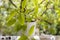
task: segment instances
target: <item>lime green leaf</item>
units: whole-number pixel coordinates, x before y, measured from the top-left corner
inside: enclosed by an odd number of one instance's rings
[[[13,18],[7,22],[7,26],[9,26],[13,25],[16,21],[16,19],[13,19]]]
[[[17,13],[14,11],[12,11],[8,17],[7,20],[7,22],[11,20]]]
[[[29,30],[28,34],[29,34],[30,37],[33,33],[34,31],[34,24]]]
[[[34,11],[35,15],[38,13],[38,6],[36,6]]]
[[[28,40],[28,37],[26,35],[22,35],[18,40]]]
[[[33,0],[35,8],[34,9],[34,16],[37,17],[38,11],[38,0]]]
[[[34,7],[35,6],[39,5],[38,4],[38,0],[33,0]]]
[[[21,13],[18,17],[18,18],[20,25],[24,25],[25,21],[25,18],[23,13]]]
[[[22,3],[22,8],[25,8],[26,4],[26,1],[28,0],[24,0]]]

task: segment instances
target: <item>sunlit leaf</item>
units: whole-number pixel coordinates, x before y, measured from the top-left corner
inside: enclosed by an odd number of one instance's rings
[[[32,0],[35,7],[36,6],[38,5],[38,0]]]
[[[18,17],[19,23],[22,25],[24,25],[25,21],[25,17],[23,13],[21,13]]]
[[[16,21],[16,19],[13,19],[13,18],[7,22],[7,26],[9,26],[13,25]]]
[[[28,34],[29,34],[30,37],[33,33],[34,31],[34,24],[29,30]]]
[[[7,22],[11,20],[15,15],[16,15],[18,14],[14,11],[12,11],[7,18]]]
[[[38,13],[38,6],[36,6],[34,11],[34,15],[37,15]]]
[[[25,8],[27,1],[28,0],[23,0],[22,4],[22,8]]]

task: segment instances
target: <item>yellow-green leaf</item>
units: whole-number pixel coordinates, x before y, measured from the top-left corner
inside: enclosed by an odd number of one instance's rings
[[[30,37],[33,33],[34,31],[34,24],[29,30],[28,34],[29,34]]]
[[[39,5],[38,4],[38,0],[33,0],[34,7],[35,6]]]
[[[9,26],[13,25],[16,21],[16,19],[13,19],[13,18],[7,22],[7,26]]]
[[[38,6],[36,6],[34,12],[36,15],[38,12]]]
[[[27,0],[24,0],[22,3],[22,8],[25,8]]]
[[[21,13],[18,17],[18,18],[20,25],[24,25],[25,21],[25,18],[23,13]]]
[[[8,17],[7,20],[7,22],[11,20],[17,13],[14,11],[12,11]]]

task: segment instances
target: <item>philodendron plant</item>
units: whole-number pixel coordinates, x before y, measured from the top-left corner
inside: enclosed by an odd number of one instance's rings
[[[5,24],[6,28],[5,26],[6,30],[5,28],[3,33],[6,35],[17,35],[18,32],[22,31],[20,36],[22,37],[18,40],[28,40],[33,33],[34,31],[34,25],[32,25],[32,26],[29,30],[28,35],[25,34],[25,33],[27,29],[27,22],[37,21],[36,20],[38,12],[38,0],[19,0],[15,2],[17,3],[15,5],[14,0],[7,0],[9,1],[3,1],[3,3],[6,3],[7,2],[7,6],[5,6],[6,4],[4,6],[7,12],[6,14],[7,14],[5,22]],[[19,4],[17,4],[18,1],[19,1]],[[8,31],[7,32],[7,30],[8,30]],[[19,36],[19,35],[18,34],[18,36]]]

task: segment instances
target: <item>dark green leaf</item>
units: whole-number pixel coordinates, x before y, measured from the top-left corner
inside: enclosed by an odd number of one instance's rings
[[[22,26],[23,31],[26,31],[27,27],[26,23],[25,25]]]
[[[21,38],[17,39],[20,40],[28,40],[28,37],[26,35],[22,35]]]
[[[56,28],[50,28],[49,31],[51,34],[56,34]]]
[[[22,26],[18,23],[16,23],[14,29],[16,32],[20,31],[22,28]]]

